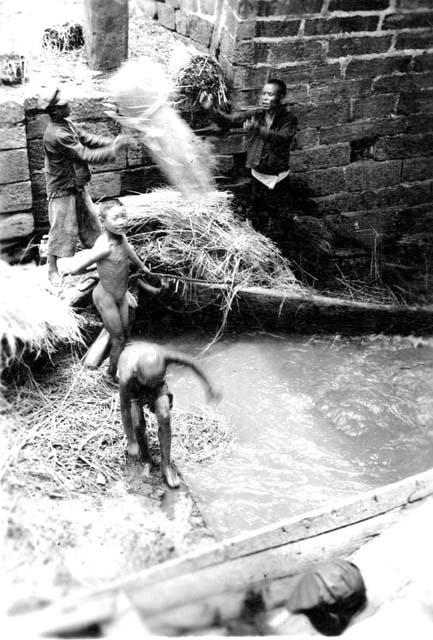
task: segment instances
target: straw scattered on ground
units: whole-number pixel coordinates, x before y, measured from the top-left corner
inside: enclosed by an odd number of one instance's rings
[[[58,360],[54,368],[29,380],[23,386],[8,387],[6,399],[10,405],[4,416],[10,445],[2,451],[0,473],[13,485],[26,487],[27,492],[40,492],[57,497],[66,497],[77,491],[100,492],[124,476],[126,443],[122,425],[117,391],[105,383],[103,370],[93,371],[83,368],[77,357],[70,355]],[[173,410],[173,459],[178,462],[201,462],[222,454],[231,443],[231,431],[223,416],[198,406],[188,411]],[[156,426],[153,415],[147,414],[149,426],[149,444],[156,461],[160,457]]]
[[[1,345],[0,368],[9,366],[12,362],[20,360],[27,352],[33,352],[37,357],[42,351],[51,355],[59,344],[71,344],[83,342],[80,331],[81,322],[80,318],[70,307],[67,303],[59,298],[32,275],[32,271],[16,266],[11,266],[0,260],[0,276],[1,284],[0,307],[0,337]]]

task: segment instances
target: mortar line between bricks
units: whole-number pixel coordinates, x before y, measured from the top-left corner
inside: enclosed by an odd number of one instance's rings
[[[396,36],[400,34],[411,34],[418,35],[424,32],[429,34],[432,30],[426,26],[419,28],[409,28],[380,31],[363,31],[343,32],[331,34],[302,35],[302,38],[298,35],[288,36],[258,36],[253,38],[242,40],[242,43],[257,43],[261,44],[288,43],[315,40],[349,39],[352,38],[376,38],[390,36]]]

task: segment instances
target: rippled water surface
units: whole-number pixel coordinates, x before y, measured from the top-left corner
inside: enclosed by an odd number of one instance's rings
[[[230,422],[234,435],[233,446],[228,456],[215,462],[183,466],[182,472],[196,497],[207,521],[220,537],[231,535],[309,510],[427,469],[433,463],[433,341],[378,337],[353,339],[329,338],[282,337],[265,334],[247,334],[222,340],[205,353],[202,362],[213,379],[223,386],[225,396],[219,408]],[[173,369],[169,377],[177,406],[186,407],[197,401],[204,401],[202,386],[186,368]],[[187,335],[171,343],[177,348],[198,356],[207,339]]]

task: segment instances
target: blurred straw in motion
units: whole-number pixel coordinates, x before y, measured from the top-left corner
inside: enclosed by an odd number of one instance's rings
[[[212,173],[214,161],[210,148],[205,142],[197,137],[171,106],[169,98],[173,88],[167,77],[163,66],[148,59],[138,61],[127,61],[111,80],[111,92],[118,109],[108,113],[123,125],[139,132],[141,140],[145,145],[169,182],[186,196],[191,197],[205,193],[215,188]]]
[[[11,266],[0,260],[0,278],[1,286],[0,309],[0,338],[1,342],[0,363],[0,371],[16,361],[20,361],[26,352],[33,352],[36,356],[43,352],[52,354],[58,344],[70,344],[83,342],[80,331],[81,319],[64,300],[57,297],[35,274],[35,270],[17,266]]]

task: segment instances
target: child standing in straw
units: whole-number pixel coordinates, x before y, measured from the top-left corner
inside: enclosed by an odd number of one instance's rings
[[[128,454],[137,458],[140,452],[144,463],[144,474],[148,475],[153,464],[149,454],[146,432],[146,424],[143,412],[143,405],[147,405],[156,416],[159,428],[158,433],[161,452],[161,473],[170,488],[177,488],[180,483],[177,472],[171,461],[171,423],[170,412],[173,397],[168,388],[165,379],[167,367],[171,364],[178,364],[190,367],[206,387],[208,399],[218,401],[221,397],[221,392],[214,387],[201,367],[191,358],[185,354],[169,350],[156,344],[145,342],[137,342],[126,346],[119,358],[119,385],[122,420],[128,443]]]
[[[141,261],[125,237],[127,222],[127,212],[122,203],[117,199],[113,198],[102,202],[100,206],[100,213],[104,226],[104,230],[95,243],[93,248],[87,252],[85,258],[75,267],[63,269],[64,272],[74,275],[82,272],[89,266],[96,263],[99,277],[99,282],[93,293],[93,301],[101,316],[104,326],[110,335],[111,341],[111,347],[108,374],[113,381],[117,382],[116,374],[119,357],[128,337],[129,327],[129,312],[127,290],[129,271],[129,266],[131,262],[146,274],[150,276],[150,272]],[[162,290],[146,284],[146,288],[153,293],[158,293]]]

